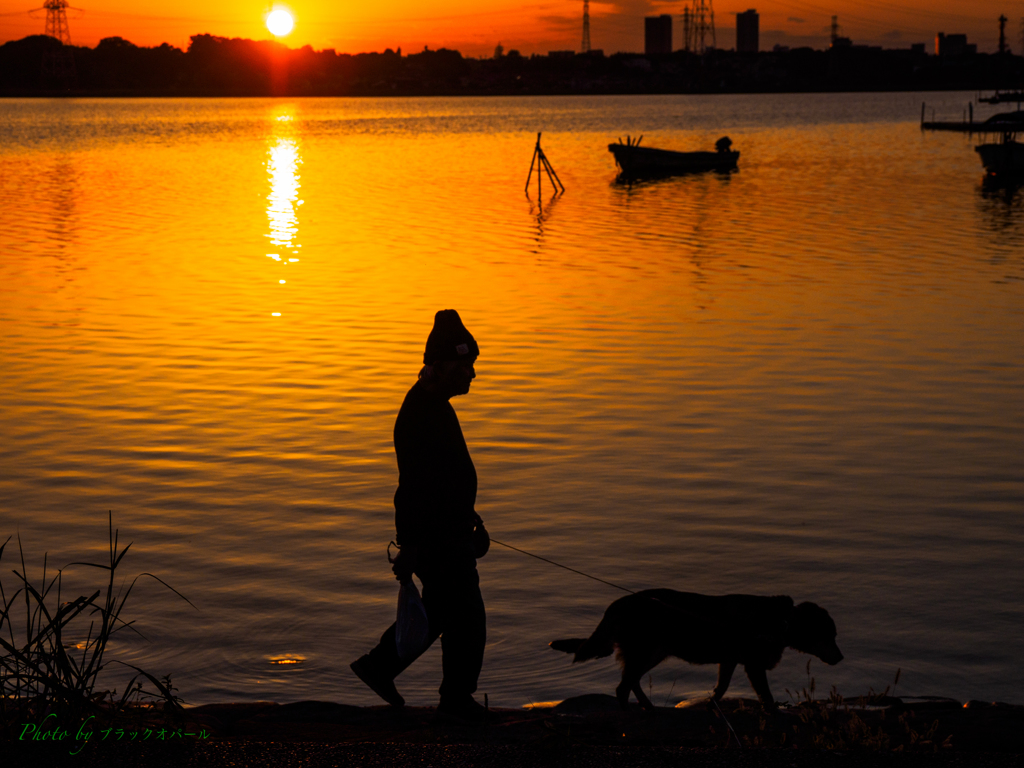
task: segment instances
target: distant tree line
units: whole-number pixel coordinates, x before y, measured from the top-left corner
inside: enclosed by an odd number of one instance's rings
[[[751,54],[714,50],[699,56],[683,51],[658,56],[557,53],[526,57],[513,50],[488,59],[470,59],[453,50],[429,50],[405,55],[389,49],[382,53],[340,54],[331,49],[315,51],[309,46],[293,50],[278,42],[231,39],[204,34],[192,36],[187,52],[169,45],[142,48],[120,37],[104,38],[95,48],[62,46],[56,39],[40,34],[0,45],[0,94],[17,95],[68,93],[90,95],[243,96],[475,95],[492,94],[790,92],[876,90],[1007,89],[1024,85],[1024,58],[1007,54],[965,54],[954,57],[938,57],[919,50],[889,50],[856,46],[819,51],[808,48]],[[58,75],[43,62],[60,54],[74,61]]]

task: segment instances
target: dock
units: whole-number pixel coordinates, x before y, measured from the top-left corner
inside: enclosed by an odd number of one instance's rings
[[[936,122],[922,122],[920,126],[922,130],[938,131],[948,131],[970,133],[983,133],[992,131],[992,128],[985,129],[982,123],[977,123],[961,121],[955,122],[947,122],[940,121]]]
[[[920,130],[939,131],[947,131],[977,134],[1024,131],[1024,113],[1020,111],[995,115],[984,121],[975,122],[973,118],[973,105],[969,104],[961,121],[934,121],[925,121],[926,106],[922,102]]]

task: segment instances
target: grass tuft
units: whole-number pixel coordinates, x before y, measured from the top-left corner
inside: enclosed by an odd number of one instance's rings
[[[771,719],[762,712],[757,732],[744,737],[744,743],[750,747],[805,748],[839,751],[895,752],[914,751],[936,752],[950,746],[950,737],[937,737],[939,726],[938,719],[925,727],[911,711],[903,709],[901,701],[892,695],[899,682],[901,670],[897,670],[893,684],[877,694],[873,689],[865,696],[846,700],[833,685],[827,698],[815,699],[815,680],[810,675],[810,662],[807,663],[808,684],[796,694],[786,689],[791,704],[780,714]]]
[[[127,629],[141,635],[121,614],[138,580],[149,576],[192,605],[190,601],[154,574],[139,573],[124,590],[124,581],[118,582],[117,571],[132,544],[120,548],[117,530],[112,527],[112,515],[108,515],[109,555],[106,563],[72,562],[49,577],[47,558],[44,554],[42,581],[34,585],[28,577],[20,535],[18,539],[20,569],[12,569],[16,578],[13,591],[9,590],[0,576],[0,738],[11,739],[18,724],[53,715],[68,723],[92,716],[108,721],[139,714],[162,703],[165,714],[181,710],[181,699],[177,697],[169,675],[159,678],[136,666],[107,657],[110,638]],[[103,585],[91,593],[65,601],[62,594],[63,571],[76,566],[104,571]],[[102,686],[99,675],[111,664],[119,664],[136,671],[121,694]],[[11,540],[10,536],[0,547],[0,561]],[[84,637],[85,641],[71,642],[67,639]]]

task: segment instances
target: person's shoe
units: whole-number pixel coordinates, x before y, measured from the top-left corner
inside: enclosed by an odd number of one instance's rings
[[[493,714],[470,695],[456,697],[442,697],[436,710],[440,714],[455,717],[470,723],[481,724],[493,718]]]
[[[392,680],[381,675],[375,668],[368,655],[364,655],[350,665],[351,669],[361,681],[365,683],[371,690],[393,707],[400,708],[405,704],[403,697],[399,694]]]

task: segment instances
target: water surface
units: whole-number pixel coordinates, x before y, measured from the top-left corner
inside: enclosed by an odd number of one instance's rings
[[[985,187],[972,137],[919,132],[921,100],[956,118],[970,94],[824,95],[315,100],[0,100],[0,533],[21,535],[30,563],[62,563],[104,554],[108,509],[131,547],[126,572],[155,572],[192,600],[198,613],[153,582],[139,582],[128,611],[146,640],[122,633],[118,656],[173,678],[188,703],[251,699],[376,702],[347,669],[391,621],[398,591],[383,552],[393,533],[393,419],[418,370],[434,311],[457,307],[482,349],[472,393],[454,401],[480,477],[478,508],[494,537],[627,587],[790,595],[826,606],[838,623],[843,664],[810,666],[819,688],[854,694],[884,688],[902,668],[899,693],[1020,701],[1024,582],[1020,567],[1023,484],[1024,193]],[[590,631],[618,591],[496,546],[480,565],[490,634],[480,688],[499,707],[613,690],[618,674],[609,659],[573,667],[546,642]],[[628,134],[666,148],[708,148],[726,132],[741,153],[738,172],[620,186],[606,144]],[[649,680],[657,704],[705,694],[714,685],[715,670],[666,661]],[[399,688],[413,704],[433,704],[441,667],[436,647],[400,678]],[[568,192],[522,191],[537,131]],[[806,657],[791,650],[769,680],[778,695],[806,684]]]

